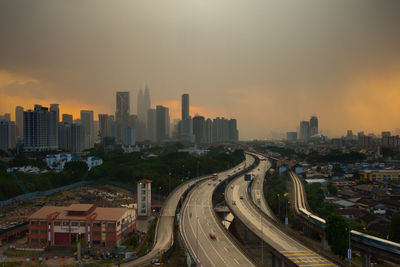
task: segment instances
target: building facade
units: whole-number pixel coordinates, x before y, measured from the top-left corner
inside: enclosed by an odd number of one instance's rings
[[[4,120],[0,120],[0,150],[7,151],[15,148],[16,146],[16,126],[14,122]]]
[[[138,216],[150,216],[151,214],[151,182],[150,180],[142,179],[137,182],[137,206]]]
[[[128,235],[134,231],[136,227],[136,213],[134,209],[122,208],[102,208],[92,204],[73,204],[68,207],[52,206],[44,206],[33,214],[28,217],[29,224],[28,243],[29,247],[37,247],[70,246],[78,241],[83,240],[87,247],[106,247],[111,248],[120,245]]]

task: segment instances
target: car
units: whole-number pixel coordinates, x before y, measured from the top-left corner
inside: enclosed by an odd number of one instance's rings
[[[241,195],[240,198],[242,201],[244,199],[243,195]]]
[[[209,235],[211,239],[216,239],[216,237],[215,233],[211,232],[210,233]]]
[[[236,202],[234,201],[232,201],[232,205],[236,205]]]

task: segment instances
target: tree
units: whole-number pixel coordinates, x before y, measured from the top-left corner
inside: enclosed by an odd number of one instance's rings
[[[328,183],[327,188],[330,196],[336,196],[337,194],[337,188],[330,183]]]
[[[397,214],[393,216],[392,221],[390,225],[389,236],[390,240],[394,241],[395,242],[400,242],[400,213],[397,213]]]
[[[67,162],[64,167],[64,171],[70,173],[73,178],[77,178],[81,179],[87,171],[88,170],[88,166],[85,162],[81,161],[69,161],[71,162]]]
[[[348,242],[350,226],[349,222],[343,217],[337,214],[332,214],[327,217],[326,223],[326,228],[325,230],[326,234],[326,238],[333,252],[338,255],[343,259],[346,257],[348,248]]]

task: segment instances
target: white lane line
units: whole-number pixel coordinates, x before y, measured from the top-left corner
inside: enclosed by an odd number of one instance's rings
[[[240,264],[236,259],[235,257],[234,260],[239,266]]]

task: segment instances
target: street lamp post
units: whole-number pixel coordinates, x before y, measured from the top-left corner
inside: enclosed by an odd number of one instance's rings
[[[196,252],[197,260],[199,263],[199,259],[198,246],[198,229],[199,221],[197,216],[196,218],[197,222],[196,227]]]
[[[348,238],[349,247],[348,252],[348,256],[349,266],[351,266],[351,259],[352,257],[351,252],[352,254],[351,249],[351,225],[349,225],[348,228],[349,233]]]
[[[280,194],[278,194],[278,215],[279,221],[281,219],[280,214]]]

